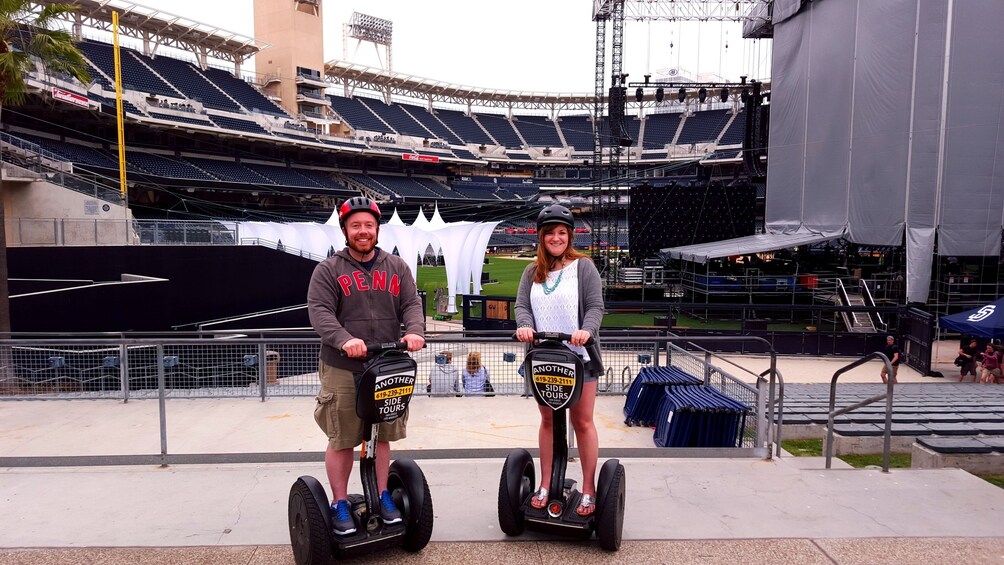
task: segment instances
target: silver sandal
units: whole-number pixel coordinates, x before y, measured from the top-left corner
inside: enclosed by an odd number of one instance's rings
[[[530,504],[533,508],[538,509],[543,509],[547,505],[548,497],[548,489],[544,487],[540,487],[534,494],[530,500]]]
[[[591,516],[595,510],[595,495],[583,494],[580,499],[578,507],[576,509],[576,514],[583,517]]]

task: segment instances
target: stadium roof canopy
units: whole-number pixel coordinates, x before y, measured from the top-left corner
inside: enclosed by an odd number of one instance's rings
[[[726,240],[662,249],[659,254],[665,257],[704,264],[709,260],[731,256],[747,255],[780,249],[784,249],[823,242],[840,238],[844,236],[844,232],[832,233],[820,233],[801,230],[790,234],[759,234]]]
[[[112,33],[112,12],[119,12],[119,34],[142,40],[147,54],[153,55],[159,46],[171,47],[192,53],[199,57],[201,64],[206,65],[206,57],[231,62],[237,66],[270,44],[240,34],[124,0],[38,0],[28,5],[35,11],[40,11],[44,6],[54,4],[67,4],[77,7],[75,11],[67,14],[63,19],[74,26],[74,32],[79,38],[82,26]]]
[[[453,84],[403,73],[393,72],[340,60],[331,60],[325,64],[325,73],[331,82],[343,84],[350,89],[358,88],[387,92],[391,94],[440,102],[487,107],[558,110],[572,109],[592,110],[594,101],[594,93],[556,93],[502,90]]]

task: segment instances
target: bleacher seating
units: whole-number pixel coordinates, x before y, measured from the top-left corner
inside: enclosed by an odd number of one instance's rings
[[[672,142],[678,128],[681,115],[680,113],[658,113],[647,116],[645,127],[645,136],[643,149],[661,149]]]
[[[88,99],[100,103],[102,112],[114,116],[117,112],[115,98],[106,98],[95,93],[88,93]],[[144,112],[127,100],[122,100],[124,114],[133,114],[141,116],[147,115]]]
[[[553,122],[546,117],[542,116],[517,116],[512,122],[522,135],[528,145],[532,146],[558,148],[563,146],[556,130]]]
[[[200,101],[205,107],[232,112],[237,112],[241,110],[240,106],[197,71],[193,66],[186,62],[168,57],[162,57],[150,58],[134,52],[128,53],[137,58],[143,63],[150,67],[177,89],[193,100]]]
[[[403,108],[413,117],[433,133],[434,137],[445,140],[448,144],[463,145],[465,142],[456,135],[433,114],[429,113],[426,109],[416,106],[402,104]]]
[[[270,135],[269,132],[256,123],[248,120],[217,115],[211,115],[210,118],[214,123],[223,128],[232,130],[258,134],[263,135]]]
[[[453,148],[452,151],[459,159],[479,160],[478,156],[466,149],[458,148]]]
[[[315,184],[321,187],[340,190],[346,190],[345,186],[323,172],[307,168],[299,167],[295,169],[298,174],[307,178]]]
[[[329,95],[328,98],[331,102],[333,111],[346,122],[355,130],[361,130],[388,133],[394,133],[392,129],[384,123],[372,112],[356,98],[347,98],[340,96]]]
[[[161,177],[206,180],[214,180],[211,176],[195,167],[190,163],[177,160],[169,157],[156,154],[134,151],[126,151],[126,161],[129,168],[138,167],[150,174]]]
[[[241,163],[241,165],[269,179],[275,184],[282,186],[319,188],[319,185],[307,177],[301,174],[294,169],[276,164],[276,165],[256,163]]]
[[[345,177],[363,185],[368,188],[386,196],[393,198],[395,198],[399,196],[388,187],[377,181],[368,175],[363,173],[344,173]]]
[[[214,127],[216,126],[205,117],[199,118],[160,113],[151,111],[149,114],[151,118],[173,121],[195,125],[199,125],[207,127]]]
[[[640,138],[640,133],[641,121],[634,116],[626,116],[624,122],[628,130],[628,134],[633,141],[632,145],[636,147],[640,145],[642,141]]]
[[[516,149],[521,148],[523,144],[509,119],[504,116],[492,114],[476,114],[477,120],[499,144],[507,148],[511,148]]]
[[[413,179],[431,192],[441,197],[450,199],[463,198],[463,196],[453,192],[432,179],[426,178],[416,177]]]
[[[719,110],[707,110],[694,113],[687,117],[676,144],[683,145],[694,143],[704,143],[716,140],[730,117],[725,109]]]
[[[574,116],[562,116],[558,123],[567,144],[572,147],[577,151],[592,151],[594,147],[593,129],[592,122],[589,116],[585,115],[578,115]]]
[[[742,112],[739,112],[719,141],[719,145],[737,145],[742,144],[745,132],[746,114]]]
[[[181,98],[184,96],[166,83],[136,58],[132,56],[133,51],[128,49],[122,49],[121,63],[122,81],[124,88],[150,94]],[[77,45],[89,61],[110,77],[115,77],[113,48],[111,45],[90,40],[84,40]]]
[[[264,113],[286,118],[290,117],[288,113],[252,86],[243,80],[233,76],[230,72],[219,69],[209,68],[200,72],[246,109],[252,112],[258,111]]]
[[[69,162],[106,168],[113,168],[118,169],[118,160],[103,150],[77,144],[21,133],[13,134],[13,136],[35,144],[47,151],[61,157]]]
[[[470,117],[459,111],[453,110],[437,110],[437,117],[466,143],[472,143],[486,145],[494,145],[495,143],[491,138],[481,127],[481,126]]]
[[[451,190],[471,199],[484,200],[499,200],[495,193],[499,187],[491,177],[460,177],[453,180],[451,184]]]
[[[530,154],[524,151],[507,151],[505,155],[511,159],[518,160],[531,160]]]
[[[300,141],[312,142],[316,142],[319,140],[315,137],[311,136],[307,134],[301,134],[286,132],[273,131],[273,136]]]
[[[349,138],[342,140],[325,137],[321,137],[320,141],[325,144],[335,146],[357,149],[365,149],[365,145],[361,142],[354,141]]]
[[[499,185],[501,188],[521,199],[526,199],[536,195],[539,191],[539,188],[532,181],[532,179],[526,179],[531,181],[529,182],[508,182],[504,179],[501,179]]]
[[[442,196],[438,193],[430,189],[416,179],[410,177],[387,175],[369,175],[372,179],[381,184],[400,196],[418,198],[437,198]]]
[[[1004,387],[990,387],[949,381],[942,383],[900,383],[895,386],[891,428],[892,442],[901,446],[919,442],[938,451],[957,451],[970,440],[993,441],[1004,437]],[[783,423],[783,437],[796,439],[825,436],[829,395],[829,384],[790,384],[785,386],[784,412],[774,416]],[[876,403],[836,417],[834,428],[838,445],[842,436],[854,436],[854,442],[865,443],[869,437],[874,445],[881,446],[885,417],[885,403]],[[881,383],[848,383],[836,385],[836,407],[848,406],[885,391]]]
[[[206,172],[222,181],[229,182],[234,182],[259,185],[264,184],[274,185],[276,183],[261,174],[239,163],[233,161],[188,157],[184,157],[183,160]]]
[[[358,98],[359,101],[393,128],[398,134],[427,138],[434,135],[404,110],[401,105],[387,105],[383,101],[375,99],[368,99]]]

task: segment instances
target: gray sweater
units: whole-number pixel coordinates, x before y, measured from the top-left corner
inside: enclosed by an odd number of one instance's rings
[[[425,316],[415,282],[407,265],[401,258],[381,251],[371,269],[367,271],[344,249],[317,265],[313,273],[307,292],[308,314],[313,328],[321,337],[320,357],[326,364],[352,371],[362,371],[363,360],[344,357],[339,353],[343,344],[354,337],[367,342],[384,343],[398,341],[405,332],[424,336]]]
[[[600,353],[599,332],[604,310],[601,280],[597,269],[591,260],[583,258],[577,262],[578,286],[578,324],[580,328],[589,332],[595,343],[589,350],[590,360],[586,367],[590,374],[599,376],[604,370]],[[524,271],[520,281],[517,293],[515,307],[517,327],[536,327],[530,300],[530,296],[536,264],[531,262]]]

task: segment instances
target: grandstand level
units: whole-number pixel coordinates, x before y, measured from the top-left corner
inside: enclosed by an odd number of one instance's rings
[[[575,242],[602,255],[604,271],[639,267],[645,260],[664,259],[663,248],[768,232],[766,181],[770,120],[770,82],[758,82],[759,99],[734,88],[724,99],[669,96],[659,101],[649,93],[626,99],[623,129],[631,144],[620,148],[608,136],[612,128],[604,104],[597,105],[593,94],[532,93],[469,87],[326,57],[321,49],[321,30],[315,3],[303,2],[266,22],[256,16],[254,37],[233,36],[163,14],[124,19],[122,59],[128,214],[138,219],[325,221],[341,200],[360,193],[372,197],[410,221],[437,208],[446,220],[503,220],[490,245],[515,251],[533,246],[535,234],[520,231],[542,205],[557,201],[573,208],[585,227]],[[119,173],[112,45],[98,33],[108,31],[109,10],[98,0],[82,0],[80,47],[94,81],[88,85],[39,68],[28,76],[29,99],[19,108],[5,108],[1,127],[5,167],[32,165],[39,176],[57,181],[60,188],[118,205]],[[815,241],[802,251],[827,255],[827,262],[774,260],[766,271],[802,270],[809,264],[823,274],[844,273],[859,280],[893,280],[905,273],[902,246],[849,244]],[[997,290],[997,270],[973,266],[996,263],[962,255],[959,271],[979,271],[981,290],[960,293],[969,304]],[[16,200],[8,218],[30,220],[64,216],[66,206],[29,207]],[[726,255],[701,265],[708,277],[715,271],[745,276],[748,265]],[[934,293],[957,298],[946,280],[947,258],[938,258],[931,279]],[[596,138],[602,160],[618,157],[616,176],[594,166]],[[894,303],[906,295],[883,283],[883,299]],[[651,283],[670,297],[676,296],[672,282]],[[630,289],[636,283],[612,276],[607,284]],[[816,185],[836,187],[828,175],[812,175]],[[786,163],[822,164],[794,154]],[[266,56],[255,56],[266,43],[277,47]],[[809,209],[794,197],[784,204]],[[255,0],[256,11],[274,0]],[[93,220],[81,210],[74,219]],[[778,255],[768,248],[763,260]],[[302,29],[289,22],[309,21]]]

